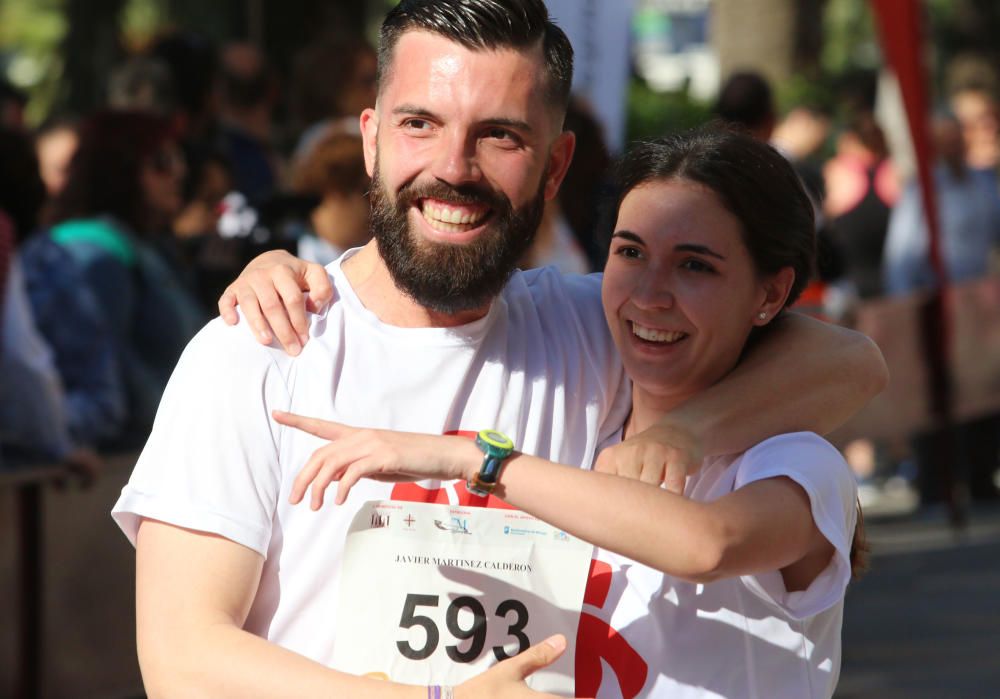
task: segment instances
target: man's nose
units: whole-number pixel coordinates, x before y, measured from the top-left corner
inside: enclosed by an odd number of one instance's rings
[[[440,151],[435,159],[432,173],[437,179],[452,185],[458,185],[478,181],[482,175],[479,163],[476,140],[464,132],[454,131],[444,136],[439,143]]]

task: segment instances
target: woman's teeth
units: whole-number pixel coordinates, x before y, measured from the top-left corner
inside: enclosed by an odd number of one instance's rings
[[[632,330],[635,335],[644,340],[654,342],[671,344],[687,336],[686,332],[659,330],[642,326],[632,321]]]

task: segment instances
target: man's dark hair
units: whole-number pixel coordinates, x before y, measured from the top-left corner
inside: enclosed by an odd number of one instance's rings
[[[767,80],[756,72],[747,71],[735,73],[728,79],[721,90],[714,108],[716,116],[728,124],[740,126],[753,130],[763,127],[776,118],[772,90]]]
[[[472,50],[505,48],[528,49],[542,42],[548,81],[549,98],[563,110],[568,103],[573,76],[573,49],[564,32],[552,22],[543,0],[402,0],[386,17],[381,27],[378,54],[378,71],[379,91],[385,85],[389,77],[395,47],[402,34],[411,30],[421,30],[440,35]]]

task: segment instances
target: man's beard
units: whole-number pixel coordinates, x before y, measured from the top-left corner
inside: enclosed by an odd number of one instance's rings
[[[481,308],[499,294],[533,240],[543,216],[545,176],[541,178],[537,196],[516,212],[507,197],[501,192],[470,186],[455,187],[439,181],[421,185],[412,183],[403,187],[392,202],[381,178],[376,160],[372,181],[370,229],[383,259],[397,287],[427,309],[449,315]],[[410,231],[408,215],[411,206],[419,209],[418,201],[424,197],[457,204],[484,204],[491,209],[486,229],[472,242],[461,244],[431,242]]]

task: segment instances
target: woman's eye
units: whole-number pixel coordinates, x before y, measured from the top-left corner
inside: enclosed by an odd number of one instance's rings
[[[699,259],[690,259],[683,261],[681,268],[696,272],[706,272],[713,273],[715,270],[711,265]]]
[[[622,246],[615,251],[616,255],[629,259],[637,259],[641,258],[642,254],[639,248],[632,246]]]

